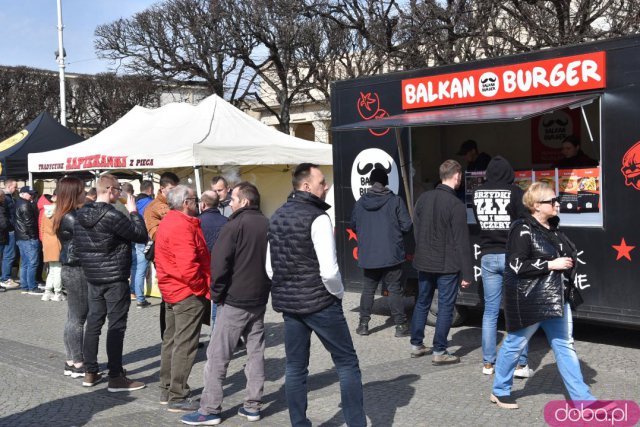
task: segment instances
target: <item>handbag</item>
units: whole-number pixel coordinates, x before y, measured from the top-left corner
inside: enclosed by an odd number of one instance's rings
[[[143,253],[147,261],[152,261],[154,260],[155,252],[154,240],[149,240],[146,244]]]
[[[567,301],[569,304],[572,310],[574,310],[579,306],[584,303],[584,301],[581,295],[576,287],[572,285],[570,285],[568,289],[567,296]]]

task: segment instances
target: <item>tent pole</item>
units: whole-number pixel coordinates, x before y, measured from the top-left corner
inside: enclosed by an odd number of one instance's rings
[[[32,172],[29,172],[28,175],[28,181],[27,185],[32,187],[33,186],[32,182],[33,184],[33,177]]]
[[[395,128],[394,131],[395,131],[396,141],[398,149],[400,165],[399,166],[401,171],[404,187],[406,197],[406,201],[409,214],[413,222],[413,206],[411,202],[410,204],[411,196],[408,178],[406,170],[406,166],[405,161],[401,138],[401,128]]]
[[[202,186],[200,172],[200,168],[201,167],[198,166],[194,167],[194,172],[196,184],[196,192],[198,197],[200,197],[202,193]]]

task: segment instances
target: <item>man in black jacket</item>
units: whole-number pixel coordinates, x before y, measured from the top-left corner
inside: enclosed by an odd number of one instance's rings
[[[360,335],[369,335],[368,329],[375,292],[381,280],[387,285],[389,304],[393,319],[396,325],[395,337],[405,337],[409,335],[409,329],[404,308],[402,284],[402,266],[405,260],[405,255],[403,234],[410,231],[412,223],[403,201],[388,188],[388,174],[383,170],[375,167],[370,175],[371,188],[356,203],[352,213],[351,226],[358,236],[358,264],[364,271],[364,283],[360,303],[360,320],[356,333]]]
[[[433,352],[432,365],[441,365],[460,362],[458,357],[447,352],[447,338],[451,325],[459,283],[463,287],[469,286],[473,278],[471,247],[468,233],[466,209],[464,205],[456,196],[455,190],[460,186],[462,171],[460,164],[453,160],[447,160],[439,168],[441,183],[434,190],[422,194],[416,203],[414,215],[414,230],[416,245],[413,265],[419,273],[419,293],[414,310],[411,328],[412,357],[419,357]],[[423,343],[426,320],[436,287],[438,291],[438,313],[432,349],[425,347]]]
[[[271,283],[265,269],[269,221],[260,211],[260,195],[256,187],[249,183],[243,182],[233,187],[230,206],[233,210],[228,223],[222,229],[213,250],[211,259],[212,285],[211,299],[218,307],[215,327],[207,349],[207,360],[204,372],[204,389],[201,398],[199,411],[184,416],[182,420],[188,423],[197,422],[203,416],[211,424],[220,419],[223,399],[223,383],[229,362],[240,337],[244,337],[247,351],[247,361],[245,369],[247,380],[245,402],[237,413],[251,421],[259,421],[265,377],[264,372],[264,319]]]
[[[510,227],[513,220],[524,216],[528,213],[523,204],[523,190],[514,183],[514,172],[509,162],[501,156],[496,156],[490,161],[486,171],[486,183],[476,189],[473,194],[474,214],[480,229],[481,269],[483,287],[484,305],[482,328],[483,374],[490,375],[494,373],[494,367],[497,356],[496,345],[497,323],[502,297],[503,276],[505,267],[506,246]],[[520,356],[515,377],[529,377],[531,372],[528,366],[527,347]]]
[[[291,424],[295,426],[310,426],[311,422],[306,418],[307,402],[307,382],[311,337],[313,331],[332,356],[340,382],[342,411],[347,425],[353,427],[366,425],[361,376],[358,359],[343,311],[342,302],[344,288],[338,267],[332,223],[325,211],[331,207],[324,201],[328,188],[324,175],[316,164],[304,163],[296,167],[292,178],[293,190],[285,204],[277,210],[271,218],[269,229],[269,242],[270,250],[267,261],[267,272],[272,278],[272,303],[274,310],[283,314],[285,334],[286,368],[285,389]]]
[[[17,184],[16,180],[10,178],[5,181],[5,187],[3,192],[5,196],[3,204],[4,211],[9,222],[8,229],[8,238],[7,243],[0,247],[0,251],[2,254],[2,270],[0,280],[1,285],[6,288],[17,288],[21,286],[11,278],[12,269],[15,258],[16,243],[15,240],[15,203],[13,196],[17,188]]]
[[[2,252],[2,247],[8,243],[9,235],[9,229],[10,223],[8,218],[7,211],[4,207],[5,200],[6,196],[4,192],[0,190],[0,252]],[[5,292],[6,290],[5,286],[0,282],[0,292]]]
[[[128,194],[126,206],[130,216],[126,216],[111,205],[120,196],[121,188],[115,175],[106,174],[99,178],[97,184],[97,199],[95,203],[86,205],[77,211],[77,221],[75,225],[73,241],[88,283],[88,311],[83,352],[86,371],[83,386],[92,387],[103,378],[99,372],[97,357],[100,331],[107,317],[109,321],[107,336],[107,349],[109,376],[108,391],[113,392],[138,390],[144,387],[143,383],[127,379],[122,364],[123,343],[129,307],[131,302],[128,281],[131,265],[131,242],[140,243],[146,242],[148,237],[143,220],[137,213],[134,197]]]
[[[40,251],[40,243],[38,235],[38,215],[37,208],[34,202],[35,191],[30,186],[25,186],[20,189],[19,198],[16,202],[15,233],[16,243],[19,249],[21,258],[20,279],[20,284],[22,289],[22,293],[37,295],[45,292],[37,287],[36,274]]]

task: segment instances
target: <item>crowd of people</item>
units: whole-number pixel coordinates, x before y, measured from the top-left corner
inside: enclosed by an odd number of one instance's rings
[[[348,426],[366,426],[362,381],[358,358],[342,308],[344,288],[338,264],[333,228],[325,201],[328,185],[319,166],[303,162],[292,173],[292,191],[283,205],[268,219],[260,211],[261,197],[257,187],[245,181],[231,186],[223,176],[216,176],[200,196],[171,172],[161,174],[157,194],[152,181],[143,181],[136,197],[132,186],[107,173],[96,179],[95,195],[85,191],[84,181],[71,175],[60,180],[53,195],[35,201],[32,187],[22,186],[15,201],[16,181],[6,180],[0,212],[1,289],[18,287],[52,301],[68,300],[68,315],[64,330],[66,357],[63,375],[82,379],[82,386],[92,387],[106,379],[109,392],[142,390],[146,384],[129,378],[121,362],[129,309],[133,300],[138,308],[149,307],[144,290],[150,264],[154,263],[162,302],[160,308],[161,349],[159,402],[172,412],[187,412],[180,420],[187,425],[216,425],[222,421],[223,385],[230,360],[239,344],[247,350],[245,402],[237,413],[249,421],[260,420],[264,385],[265,311],[270,296],[274,310],[283,316],[286,359],[285,393],[292,426],[311,426],[307,414],[307,381],[312,333],[316,335],[333,360],[340,383],[342,413]],[[513,376],[528,377],[527,342],[538,328],[543,328],[556,355],[559,371],[573,400],[595,400],[583,380],[573,344],[571,310],[580,300],[571,278],[576,266],[576,247],[558,228],[558,200],[552,188],[537,182],[525,192],[513,185],[514,173],[507,160],[497,155],[486,164],[487,182],[474,191],[474,212],[481,227],[482,273],[485,304],[482,331],[483,374],[496,374],[489,400],[503,408],[518,408],[510,394]],[[466,209],[456,193],[464,174],[460,163],[450,159],[439,165],[440,185],[417,198],[412,219],[404,202],[388,188],[388,175],[382,168],[371,171],[369,191],[355,203],[351,223],[358,237],[358,261],[364,276],[357,335],[367,336],[375,292],[381,282],[386,286],[397,338],[409,337],[410,357],[432,356],[433,366],[459,363],[461,358],[448,351],[448,341],[458,289],[472,285],[473,273]],[[404,239],[413,229],[415,244],[413,266],[418,273],[418,295],[411,320],[405,314],[402,284],[406,257]],[[188,381],[195,360],[202,324],[211,324],[201,399],[194,399]],[[437,289],[438,312],[432,346],[425,345],[425,325]],[[106,320],[107,379],[98,367],[99,336]],[[508,334],[497,353],[497,316],[503,300]],[[19,284],[10,278],[15,249],[16,244],[22,258]],[[36,276],[40,258],[49,265],[45,289],[38,288]],[[487,211],[504,210],[493,221],[486,221]]]

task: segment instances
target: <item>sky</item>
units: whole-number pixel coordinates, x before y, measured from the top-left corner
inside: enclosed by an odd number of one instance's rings
[[[0,65],[11,66],[21,65],[57,71],[58,66],[54,52],[58,49],[57,19],[57,0],[0,0]],[[110,23],[120,18],[128,18],[161,0],[61,0],[62,8],[64,47],[67,55],[65,72],[92,74],[114,70],[109,60],[99,60],[94,50],[94,30],[99,25]]]

